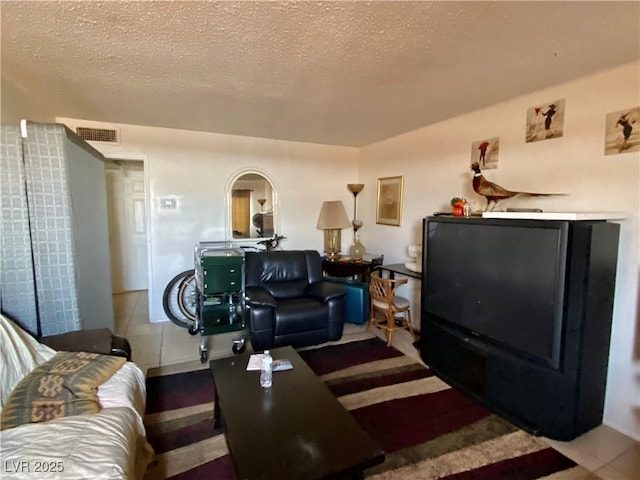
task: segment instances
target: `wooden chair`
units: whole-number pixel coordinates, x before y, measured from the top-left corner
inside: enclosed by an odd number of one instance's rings
[[[393,334],[396,329],[408,329],[414,341],[417,339],[412,327],[410,309],[410,303],[408,299],[395,294],[396,289],[409,281],[406,279],[398,279],[382,278],[380,270],[374,270],[370,276],[369,292],[370,294],[370,318],[366,331],[370,331],[371,325],[374,324],[379,328],[386,330],[387,343],[388,347],[391,343]],[[380,320],[376,319],[376,312],[380,312],[384,315],[384,319]]]

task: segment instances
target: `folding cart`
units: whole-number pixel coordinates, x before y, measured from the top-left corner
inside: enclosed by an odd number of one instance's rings
[[[244,251],[240,248],[235,248],[228,242],[198,242],[195,247],[194,257],[196,285],[196,319],[193,332],[201,335],[199,348],[200,360],[204,363],[208,360],[207,343],[207,336],[236,331],[242,331],[241,335],[233,340],[233,345],[232,349],[234,353],[242,353],[246,346],[246,327],[244,311],[245,288],[244,281]]]

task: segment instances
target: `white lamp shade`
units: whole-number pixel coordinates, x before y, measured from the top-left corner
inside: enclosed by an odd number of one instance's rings
[[[317,228],[325,230],[330,229],[341,229],[350,227],[351,223],[348,218],[342,201],[324,201],[320,213],[317,224]]]

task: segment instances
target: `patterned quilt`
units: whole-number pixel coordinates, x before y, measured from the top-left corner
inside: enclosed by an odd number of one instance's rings
[[[58,352],[53,358],[37,367],[17,384],[2,412],[0,429],[4,430],[28,423],[39,423],[62,417],[97,413],[100,409],[97,394],[98,387],[113,375],[125,362],[125,358],[82,352]]]

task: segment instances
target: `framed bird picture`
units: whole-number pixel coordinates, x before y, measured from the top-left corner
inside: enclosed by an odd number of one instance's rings
[[[394,226],[400,226],[401,220],[403,197],[403,176],[378,178],[377,187],[377,196],[376,223],[379,224]]]
[[[565,100],[561,99],[534,106],[527,110],[526,125],[526,143],[561,137],[563,134],[565,111]]]

